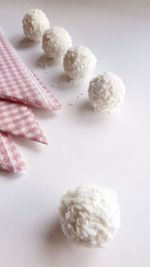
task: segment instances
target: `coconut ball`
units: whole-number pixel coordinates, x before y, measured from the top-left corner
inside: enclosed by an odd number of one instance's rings
[[[76,242],[77,244],[82,245],[88,247],[103,247],[106,242],[114,238],[118,229],[120,225],[120,211],[116,193],[112,190],[98,187],[93,185],[85,186],[78,187],[73,191],[68,192],[62,197],[59,209],[60,213],[60,221],[62,230],[65,236],[69,239]]]
[[[31,9],[30,11],[26,13],[23,19],[23,29],[25,34],[27,38],[34,41],[38,41],[42,39],[43,34],[47,28],[48,30],[49,26],[50,28],[49,21],[46,15],[42,10],[38,9]]]
[[[89,94],[89,100],[92,107],[97,111],[104,112],[108,112],[110,113],[120,106],[120,105],[123,101],[125,96],[125,86],[121,78],[114,74],[109,72],[106,72],[105,74],[99,75],[90,81],[88,92]]]
[[[82,46],[76,46],[78,47],[73,47],[69,49],[65,55],[63,63],[64,69],[65,72],[68,77],[73,80],[78,80],[82,79],[89,78],[88,76],[90,76],[96,66],[96,63],[97,61],[95,56],[90,49],[87,48]]]
[[[57,60],[61,60],[66,52],[72,45],[72,39],[69,33],[63,28],[56,26],[52,28],[47,30],[46,30],[43,36],[42,43],[42,47],[44,51],[48,58],[51,58]]]

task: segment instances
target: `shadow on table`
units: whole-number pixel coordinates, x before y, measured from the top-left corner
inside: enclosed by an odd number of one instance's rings
[[[40,43],[36,42],[33,41],[28,39],[22,35],[14,35],[10,40],[10,41],[15,48],[18,49],[26,49],[31,47],[36,46]]]
[[[90,252],[89,249],[81,246],[79,246],[68,240],[66,238],[63,234],[61,228],[60,223],[58,218],[56,218],[51,227],[50,225],[46,232],[45,230],[43,235],[43,239],[44,243],[42,245],[42,249],[44,252],[43,257],[46,258],[47,263],[49,260],[52,266],[72,266],[72,263],[74,263],[73,266],[78,266],[79,260],[81,265],[86,266],[91,260],[91,265],[92,263],[93,257],[95,253],[91,248]]]
[[[22,173],[19,174],[18,172],[18,174],[14,173],[1,170],[0,171],[0,179],[3,178],[10,180],[13,180],[19,178],[24,174]]]
[[[42,67],[42,68],[45,67],[56,66],[54,65],[58,64],[60,63],[51,58],[49,58],[44,54],[43,54],[39,56],[36,61],[36,65]]]
[[[35,115],[37,118],[46,120],[49,119],[50,120],[57,117],[57,112],[60,112],[58,111],[54,112],[49,110],[43,110],[45,109],[40,110],[36,108],[33,108],[33,111]]]
[[[38,142],[28,139],[27,139],[20,137],[13,136],[13,139],[15,142],[17,144],[21,147],[31,150],[36,153],[40,153],[41,151],[41,146],[43,146],[45,145]]]
[[[94,111],[94,110],[90,105],[88,98],[88,96],[84,97],[84,99],[82,99],[74,104],[72,108],[73,108],[72,113],[73,118],[79,122],[84,125],[100,125],[109,123],[112,121],[112,117],[108,114],[103,114],[99,112]]]
[[[52,244],[54,246],[60,246],[64,244],[65,242],[66,244],[66,240],[62,232],[59,220],[57,217],[53,224],[48,230],[47,228],[47,232],[45,234],[45,243],[48,245]]]

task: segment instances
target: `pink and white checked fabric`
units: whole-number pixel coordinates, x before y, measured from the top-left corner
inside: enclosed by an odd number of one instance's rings
[[[26,166],[20,154],[12,140],[10,136],[4,133],[0,133],[0,169],[10,172],[18,173],[23,172],[26,168]]]
[[[0,98],[17,102],[23,103],[29,106],[40,108],[49,109],[53,111],[60,109],[61,107],[60,103],[56,99],[47,89],[41,82],[33,72],[31,72],[28,68],[22,61],[17,54],[15,50],[11,45],[4,35],[0,29]]]
[[[46,144],[48,144],[47,140],[44,135],[38,124],[32,111],[30,108],[22,104],[15,103],[8,101],[4,100],[0,100],[0,131],[7,133],[13,134],[14,135],[23,137],[36,141]]]

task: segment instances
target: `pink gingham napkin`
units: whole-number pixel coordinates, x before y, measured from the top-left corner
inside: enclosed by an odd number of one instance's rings
[[[4,100],[0,100],[0,131],[14,135],[23,137],[36,141],[46,144],[48,144],[47,140],[44,135],[38,124],[32,111],[30,108],[22,104],[20,104]]]
[[[40,108],[49,109],[53,111],[60,109],[61,107],[60,103],[57,100],[47,89],[37,77],[33,72],[31,72],[28,68],[22,61],[17,54],[15,50],[11,45],[0,29],[0,98],[17,102],[23,103],[29,106]]]
[[[12,140],[10,136],[4,133],[0,133],[0,169],[10,172],[16,173],[20,173],[24,171],[26,168],[26,166],[20,154]]]

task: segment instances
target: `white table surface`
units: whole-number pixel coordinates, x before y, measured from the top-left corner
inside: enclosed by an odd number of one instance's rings
[[[23,60],[32,68],[59,99],[63,105],[63,110],[54,114],[36,111],[37,118],[49,141],[49,145],[45,146],[21,139],[15,139],[29,167],[27,174],[19,176],[0,173],[0,267],[77,267],[81,266],[90,267],[136,267],[150,267],[150,244],[150,133],[150,36],[150,1],[146,0],[113,1],[109,0],[103,1],[96,0],[52,1],[26,1],[0,0],[0,24]],[[66,28],[72,35],[74,44],[81,44],[89,47],[94,51],[98,59],[98,64],[95,73],[107,71],[115,72],[124,79],[127,89],[127,95],[126,100],[120,112],[113,115],[104,117],[94,113],[88,108],[87,85],[82,83],[79,87],[71,87],[65,82],[62,75],[63,71],[62,66],[52,65],[42,68],[43,53],[39,44],[33,45],[23,41],[23,37],[21,20],[26,11],[33,7],[40,7],[47,13],[52,25],[60,25]],[[58,207],[60,198],[66,191],[80,185],[90,183],[102,186],[111,187],[118,192],[121,209],[121,227],[115,240],[109,243],[105,249],[93,249],[81,248],[67,241],[62,235],[58,221]],[[78,98],[82,92],[86,93]]]

